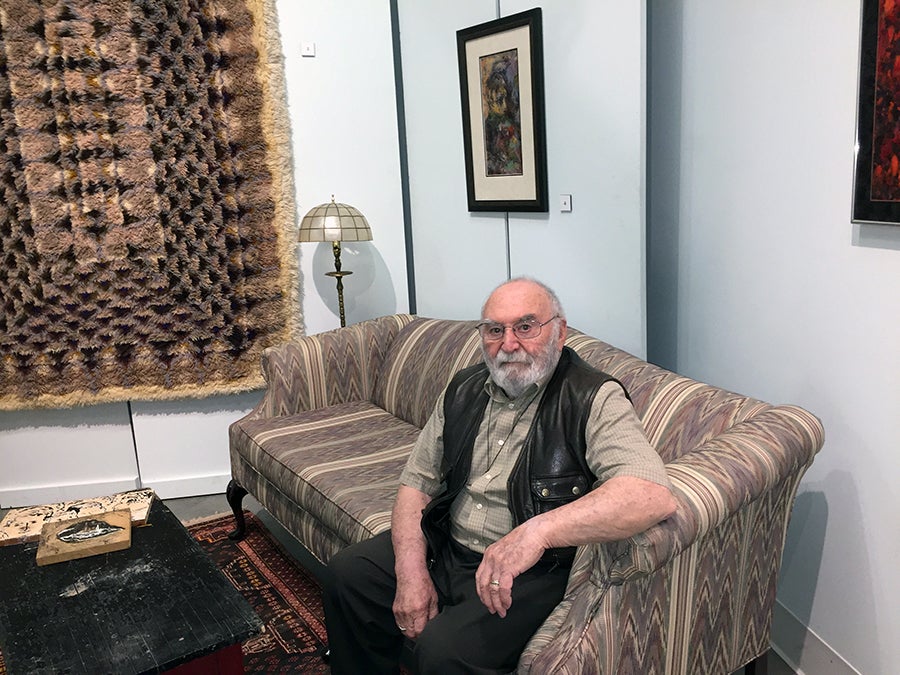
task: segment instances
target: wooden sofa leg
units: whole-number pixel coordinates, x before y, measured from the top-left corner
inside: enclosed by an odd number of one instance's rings
[[[246,533],[246,523],[243,512],[242,503],[243,498],[249,493],[243,487],[232,478],[228,484],[226,490],[226,498],[234,514],[236,529],[229,533],[228,537],[232,540],[238,541],[243,539]]]
[[[744,675],[767,675],[768,671],[768,649],[767,651],[745,665],[744,670]]]

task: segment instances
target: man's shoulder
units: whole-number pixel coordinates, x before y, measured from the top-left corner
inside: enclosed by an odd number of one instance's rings
[[[567,345],[564,349],[566,361],[565,379],[571,384],[576,384],[584,387],[588,387],[594,392],[607,383],[611,382],[617,384],[627,398],[629,396],[626,388],[616,377],[597,368],[586,361]]]

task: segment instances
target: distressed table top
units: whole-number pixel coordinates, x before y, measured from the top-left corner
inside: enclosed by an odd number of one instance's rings
[[[260,632],[262,624],[251,607],[214,564],[169,509],[160,500],[153,501],[146,526],[133,530],[131,548],[43,567],[36,566],[37,542],[0,547],[0,644],[9,673],[80,672],[155,673],[236,644]]]

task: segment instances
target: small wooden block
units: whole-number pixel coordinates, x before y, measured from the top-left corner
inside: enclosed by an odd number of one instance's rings
[[[100,514],[125,508],[131,509],[133,526],[143,525],[155,496],[154,490],[146,488],[101,497],[12,509],[0,521],[0,546],[40,540],[42,526],[49,522],[72,519],[93,514]]]
[[[38,567],[129,548],[131,544],[131,510],[123,509],[71,519],[46,523],[41,531],[36,560]]]

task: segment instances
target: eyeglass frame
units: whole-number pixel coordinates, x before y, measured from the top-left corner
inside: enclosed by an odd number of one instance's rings
[[[561,318],[560,314],[556,314],[545,322],[540,322],[532,315],[527,315],[517,320],[512,324],[503,324],[498,322],[487,320],[481,321],[476,325],[476,329],[479,333],[482,340],[486,342],[497,342],[503,340],[506,334],[507,329],[511,330],[517,340],[531,340],[539,337],[542,333],[543,327],[555,320]],[[533,327],[537,328],[537,332],[533,335],[521,336],[516,332],[516,327],[524,323],[527,323]],[[497,326],[503,329],[501,333],[495,337],[486,336],[482,329],[491,326]]]

